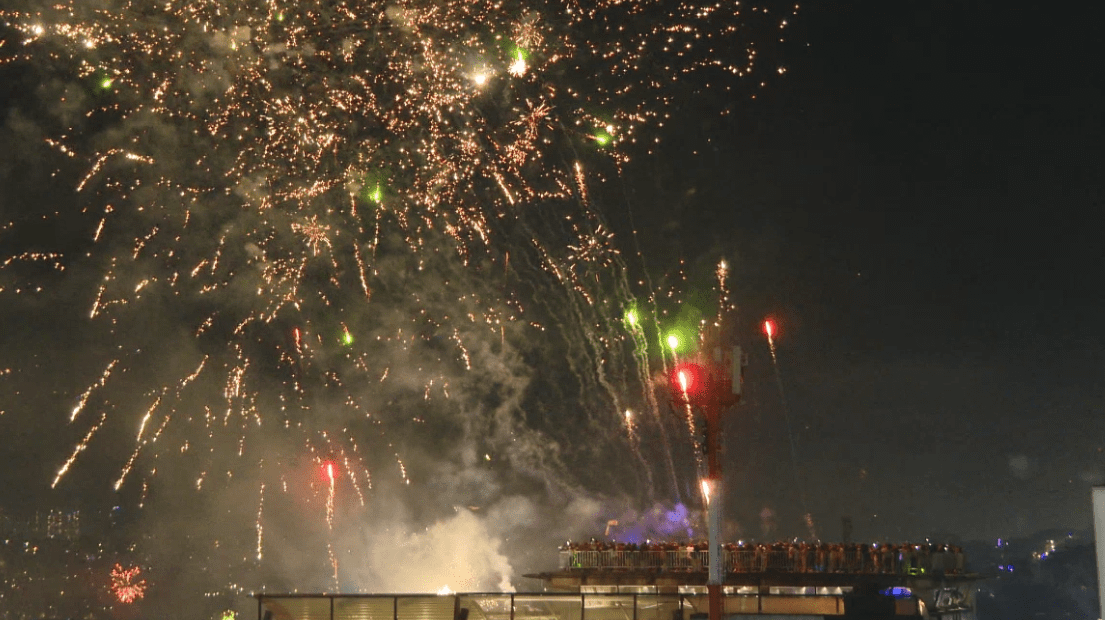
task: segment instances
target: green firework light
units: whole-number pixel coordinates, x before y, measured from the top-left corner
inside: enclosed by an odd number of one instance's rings
[[[354,190],[359,200],[370,203],[382,204],[387,193],[389,176],[389,171],[377,169],[369,171],[360,171],[351,180],[355,189]]]
[[[678,351],[681,344],[678,334],[672,333],[667,336],[666,341],[669,347],[673,352]]]
[[[344,330],[341,339],[342,343],[346,346],[350,346],[353,344],[354,340],[353,336],[348,330]]]
[[[595,124],[590,137],[601,147],[605,147],[611,145],[615,139],[615,127],[610,116],[604,111],[596,114],[591,121]]]
[[[681,325],[669,330],[664,340],[670,350],[673,354],[692,353],[697,348],[696,343],[696,338],[697,332],[684,325]]]
[[[512,39],[509,36],[495,35],[496,44],[499,49],[500,53],[511,61],[519,61],[528,62],[530,54],[530,52],[518,42]]]
[[[636,329],[639,325],[639,319],[637,313],[635,309],[629,308],[625,313],[624,319],[626,324],[631,328]]]
[[[365,181],[364,185],[360,188],[358,194],[361,200],[377,204],[381,204],[384,196],[384,190],[382,184],[374,181]]]

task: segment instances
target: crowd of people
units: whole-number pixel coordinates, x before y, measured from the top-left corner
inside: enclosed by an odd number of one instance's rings
[[[758,543],[743,542],[723,544],[722,554],[725,572],[737,573],[756,572],[804,572],[894,574],[922,575],[961,574],[965,573],[965,555],[960,547],[946,544],[884,543],[859,544],[855,543],[789,542]],[[670,571],[706,571],[710,565],[707,542],[650,542],[641,544],[597,541],[593,539],[585,543],[568,542],[561,547],[561,568],[566,570],[587,569]]]

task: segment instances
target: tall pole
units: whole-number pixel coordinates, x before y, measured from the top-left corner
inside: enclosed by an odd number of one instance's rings
[[[723,620],[723,601],[722,588],[724,581],[724,570],[720,536],[722,525],[721,515],[724,504],[724,489],[720,459],[720,446],[722,430],[721,406],[716,394],[705,407],[708,472],[705,487],[707,503],[709,570],[707,584],[709,600],[709,620]]]
[[[732,347],[730,358],[721,348],[720,329],[715,329],[704,341],[706,356],[699,356],[697,363],[683,363],[676,366],[671,377],[673,402],[686,407],[689,415],[695,407],[700,408],[705,418],[705,436],[707,463],[706,477],[702,481],[702,490],[706,503],[708,538],[708,569],[707,588],[709,599],[709,620],[723,620],[723,589],[725,569],[721,543],[722,515],[724,508],[724,488],[721,461],[722,427],[722,414],[725,409],[737,403],[740,397],[742,373],[742,355],[739,347]]]
[[[1099,596],[1099,617],[1105,618],[1105,486],[1093,486],[1091,494],[1093,510],[1095,543]]]
[[[739,347],[732,348],[730,359],[726,360],[719,342],[712,342],[712,358],[709,364],[707,390],[703,404],[703,411],[705,418],[707,465],[707,476],[704,487],[707,500],[707,512],[709,567],[707,586],[709,601],[709,620],[723,620],[724,606],[723,588],[725,571],[721,540],[722,522],[721,516],[724,509],[724,487],[721,457],[723,430],[723,411],[738,402],[741,389],[741,351]],[[715,336],[720,340],[720,334],[715,332]]]

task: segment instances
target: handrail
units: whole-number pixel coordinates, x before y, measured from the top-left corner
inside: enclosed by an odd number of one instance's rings
[[[552,616],[566,620],[576,620],[624,618],[630,610],[633,618],[638,618],[638,608],[642,605],[654,611],[661,602],[683,617],[701,610],[703,595],[671,594],[557,593],[537,592],[533,593],[452,593],[447,595],[415,594],[256,593],[258,620],[335,620],[352,617],[381,617],[365,613],[375,601],[391,601],[390,620],[426,620],[425,607],[404,613],[399,601],[419,600],[438,603],[436,612],[454,620],[467,618],[474,605],[481,607],[478,617],[497,620],[548,620]],[[814,615],[840,615],[844,609],[844,592],[816,592],[797,593],[759,590],[754,593],[736,593],[727,595],[750,614],[771,606],[771,601],[785,601]],[[501,609],[488,614],[487,602],[502,601]],[[562,604],[561,616],[547,604]],[[618,611],[614,617],[610,610]]]
[[[919,575],[932,574],[964,574],[966,559],[961,550],[941,549],[933,550],[929,545],[802,545],[786,544],[745,546],[722,550],[723,571],[727,573],[798,572]],[[619,570],[643,570],[659,572],[700,572],[709,570],[710,553],[693,545],[675,549],[649,550],[599,549],[570,548],[560,550],[560,568],[567,571],[588,569]]]

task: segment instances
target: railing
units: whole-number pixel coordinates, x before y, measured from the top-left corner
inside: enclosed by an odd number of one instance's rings
[[[962,574],[965,569],[965,556],[960,552],[936,552],[913,548],[862,547],[853,545],[824,548],[793,546],[765,546],[752,548],[726,549],[722,551],[723,571],[728,573],[784,572],[865,573],[912,575],[935,574]],[[661,572],[693,572],[708,571],[710,564],[709,551],[688,547],[674,550],[613,550],[570,549],[560,551],[560,569],[565,570],[602,569],[607,570],[641,570]]]
[[[441,596],[428,595],[256,594],[258,620],[697,620],[708,610],[708,596],[692,594],[491,593],[458,593]],[[844,613],[844,593],[838,588],[833,592],[796,588],[772,588],[752,592],[728,592],[723,600],[726,614],[774,614],[824,616],[839,615]]]

